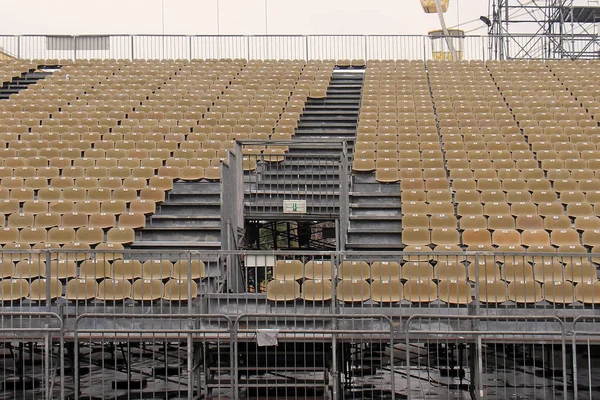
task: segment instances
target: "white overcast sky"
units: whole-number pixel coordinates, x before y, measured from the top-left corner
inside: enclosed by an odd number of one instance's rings
[[[426,34],[428,30],[440,28],[437,14],[424,14],[419,0],[93,0],[18,0],[0,0],[4,17],[0,26],[0,34],[105,34],[162,33],[164,15],[164,32],[170,34],[349,34]],[[451,0],[451,7],[446,15],[448,26],[457,25],[459,18],[462,23],[476,19],[481,15],[487,15],[488,0]],[[483,25],[479,23],[465,25],[468,30]]]
[[[432,29],[438,29],[440,25],[436,14],[424,14],[419,0],[26,0],[0,0],[3,18],[0,27],[0,34],[159,34],[163,32],[170,34],[319,34],[425,34]],[[460,23],[465,30],[474,34],[487,34],[478,18],[482,15],[488,15],[488,0],[450,0],[451,4],[446,16],[448,26],[452,27]],[[588,4],[588,0],[573,0],[576,5]],[[513,0],[512,4],[527,3],[533,0]]]

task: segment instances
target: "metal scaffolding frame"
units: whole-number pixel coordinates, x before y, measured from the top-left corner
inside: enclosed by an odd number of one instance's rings
[[[489,33],[494,39],[490,41],[490,57],[497,59],[596,59],[600,58],[600,44],[597,32],[597,25],[600,21],[600,6],[594,5],[581,6],[575,4],[574,0],[489,0],[490,20]]]

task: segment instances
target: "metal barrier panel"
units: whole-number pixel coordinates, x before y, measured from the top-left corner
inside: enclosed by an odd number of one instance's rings
[[[315,314],[338,313],[348,315],[376,311],[397,320],[419,313],[448,313],[452,315],[511,316],[546,315],[566,320],[599,313],[600,297],[596,254],[579,253],[492,253],[354,252],[335,252],[336,240],[331,231],[326,238],[322,221],[310,225],[284,220],[285,214],[279,214],[283,222],[264,220],[259,216],[245,228],[246,243],[250,246],[271,250],[188,251],[131,250],[107,247],[102,250],[70,250],[65,248],[27,251],[3,250],[0,298],[7,312],[54,312],[64,318],[67,331],[78,314],[94,313],[186,314],[208,312],[236,316],[246,313],[292,313]],[[311,245],[333,250],[315,251],[303,250],[308,236]],[[336,218],[332,213],[321,218]],[[240,232],[231,232],[232,240]]]
[[[367,37],[362,35],[318,35],[314,36],[308,36],[308,59],[366,59],[368,54],[367,49]]]
[[[191,54],[192,59],[208,59],[229,58],[233,59],[240,58],[248,58],[250,54],[250,37],[238,36],[193,36],[191,39]]]
[[[2,349],[0,355],[0,385],[2,389],[2,398],[9,399],[63,399],[65,392],[63,338],[63,325],[62,320],[56,313],[42,312],[4,312],[0,313],[0,345]]]
[[[231,36],[135,35],[0,35],[0,50],[21,59],[192,59],[225,58],[268,59],[363,59],[367,60],[384,59],[428,60],[434,58],[431,37],[423,35],[277,35]],[[463,36],[461,53],[464,60],[543,59],[593,58],[600,47],[594,34],[573,35],[537,35]]]
[[[568,398],[567,352],[563,322],[557,318],[544,316],[508,317],[449,316],[445,315],[414,315],[406,321],[406,338],[404,374],[407,384],[405,396],[409,399],[435,398],[444,399],[469,398],[475,399],[496,398]]]
[[[419,35],[396,36],[380,35],[372,35],[366,37],[367,43],[367,52],[366,59],[371,60],[424,60],[429,49],[425,47],[427,37]]]
[[[348,170],[343,162],[344,150],[343,143],[330,141],[316,142],[280,141],[274,142],[242,141],[243,150],[243,167],[246,186],[245,212],[247,217],[259,217],[272,220],[274,214],[279,216],[286,212],[300,214],[300,210],[283,210],[283,200],[306,200],[306,210],[303,214],[324,216],[331,220],[339,218],[340,208],[341,182],[348,182]],[[260,155],[251,151],[266,146],[268,150]],[[318,153],[314,153],[315,148],[321,149]]]
[[[249,47],[248,59],[270,59],[297,60],[308,59],[307,37],[303,36],[253,36],[248,39]]]
[[[347,316],[333,315],[318,316],[301,314],[284,315],[260,314],[256,315],[241,315],[235,322],[235,345],[234,358],[238,378],[234,386],[236,394],[241,398],[299,399],[327,398],[332,400],[358,398],[381,398],[394,399],[397,388],[394,377],[394,344],[392,322],[384,316],[378,315]]]
[[[214,315],[155,315],[133,314],[124,315],[108,314],[86,314],[78,317],[74,330],[74,345],[72,349],[72,359],[74,366],[74,397],[85,399],[93,397],[102,399],[179,398],[193,399],[198,398],[233,398],[231,390],[214,384],[214,376],[231,370],[231,339],[232,323],[226,316]]]
[[[581,316],[573,320],[573,324],[571,350],[572,362],[573,368],[571,372],[572,378],[573,398],[580,399],[594,399],[598,397],[600,383],[599,379],[600,363],[600,315],[591,316]]]

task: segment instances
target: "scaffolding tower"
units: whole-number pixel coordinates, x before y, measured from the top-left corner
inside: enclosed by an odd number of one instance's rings
[[[600,20],[600,5],[598,1],[550,0],[490,0],[489,5],[490,15],[487,21],[489,27],[490,41],[490,59],[600,59],[600,41],[597,33]]]

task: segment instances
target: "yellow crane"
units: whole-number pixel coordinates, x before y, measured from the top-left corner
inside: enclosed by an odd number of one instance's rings
[[[457,50],[454,44],[453,37],[460,37],[464,38],[464,32],[457,30],[452,30],[452,32],[447,28],[443,14],[448,10],[449,0],[420,0],[423,8],[426,13],[437,13],[440,21],[441,30],[428,32],[434,44],[433,54],[435,58],[450,58],[454,60],[459,60],[462,56],[462,52]],[[435,41],[442,38],[445,39],[449,52],[448,57],[446,57],[446,52],[437,50],[435,47]]]

